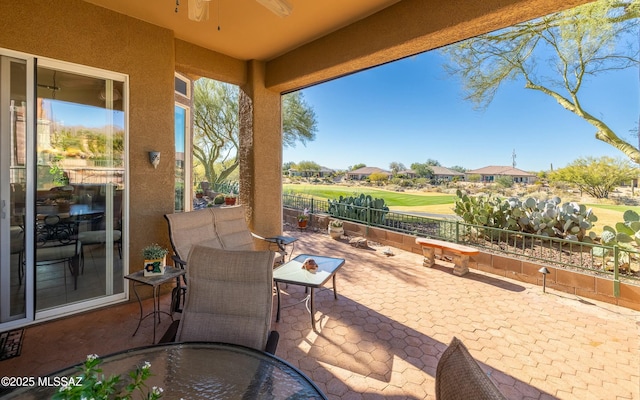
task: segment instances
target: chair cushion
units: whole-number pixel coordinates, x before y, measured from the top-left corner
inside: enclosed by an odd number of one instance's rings
[[[17,240],[12,240],[10,244],[10,253],[13,254],[21,252],[24,250],[24,243],[22,240],[16,241]]]
[[[86,245],[93,244],[102,244],[106,242],[106,230],[98,230],[96,231],[86,231],[78,233],[78,239]],[[121,231],[117,230],[113,230],[113,241],[116,242],[121,239]]]
[[[215,226],[222,248],[230,250],[255,250],[253,236],[248,228],[245,216],[245,211],[243,206],[235,206],[233,207],[222,207],[215,209],[213,213]]]
[[[66,260],[71,258],[79,254],[81,242],[80,241],[71,244],[53,245],[48,245],[44,247],[40,247],[36,249],[36,262],[42,263],[43,262],[58,262]]]
[[[187,269],[187,278],[189,285],[186,295],[186,300],[176,337],[176,341],[216,341],[237,344],[264,350],[270,329],[273,294],[272,268],[274,253],[269,251],[230,251],[197,245],[192,248]]]
[[[213,213],[211,208],[204,209],[181,213],[170,214],[164,215],[169,223],[169,233],[171,242],[174,248],[175,254],[181,259],[186,261],[191,249],[194,245],[206,240],[213,247],[217,247],[222,248],[221,243],[217,246],[210,241],[219,241],[216,231],[213,218]]]
[[[506,399],[480,367],[461,341],[454,337],[452,341],[441,357],[437,364],[435,386],[437,400],[458,400],[463,399],[486,400],[502,400]]]
[[[20,252],[24,250],[24,234],[22,229],[18,227],[11,226],[10,231],[10,250],[11,254]]]

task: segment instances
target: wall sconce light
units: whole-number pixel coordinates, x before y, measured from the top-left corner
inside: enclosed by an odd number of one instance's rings
[[[149,151],[149,161],[156,169],[159,164],[160,160],[160,152],[158,151]]]
[[[550,273],[550,272],[546,267],[542,267],[537,271],[543,274],[543,293],[546,293],[546,275]]]

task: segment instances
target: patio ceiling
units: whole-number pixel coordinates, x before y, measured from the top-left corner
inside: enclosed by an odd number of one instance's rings
[[[286,0],[293,7],[289,16],[279,17],[260,3],[280,0],[181,0],[176,7],[176,0],[146,1],[114,0],[83,0],[89,3],[171,30],[179,42],[176,46],[177,65],[182,61],[181,55],[198,53],[199,58],[216,57],[207,61],[219,66],[252,60],[266,63],[265,85],[271,91],[285,93],[410,56],[487,32],[584,3],[591,0],[567,0],[560,3],[556,0],[488,0],[478,3],[461,0],[324,0],[320,1]],[[207,69],[180,64],[180,71],[196,76],[204,76],[241,85],[245,76],[233,76],[218,69],[213,76]],[[202,1],[209,6],[209,20],[198,22],[189,19],[189,6],[195,1]],[[199,52],[198,48],[212,50],[214,55]]]
[[[202,22],[195,22],[188,18],[188,0],[181,0],[176,13],[176,0],[148,1],[114,0],[84,0],[90,3],[172,30],[177,38],[241,60],[260,60],[267,61],[309,42],[326,35],[398,2],[400,0],[324,0],[320,1],[298,0],[288,0],[292,7],[292,13],[286,17],[277,16],[255,0],[214,0],[209,2],[209,19]]]

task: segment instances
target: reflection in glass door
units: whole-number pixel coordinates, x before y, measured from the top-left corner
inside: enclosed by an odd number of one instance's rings
[[[33,307],[30,294],[33,287],[25,275],[27,232],[24,222],[27,214],[26,194],[27,190],[27,130],[30,129],[28,121],[32,116],[31,109],[32,101],[28,87],[33,87],[33,82],[28,73],[33,61],[4,56],[0,56],[0,214],[0,328],[15,322],[23,321],[32,315]]]
[[[65,306],[77,305],[96,299],[124,293],[123,216],[124,174],[124,81],[70,70],[53,62],[41,63],[37,67],[36,212],[36,243],[35,248],[36,312],[47,314]]]

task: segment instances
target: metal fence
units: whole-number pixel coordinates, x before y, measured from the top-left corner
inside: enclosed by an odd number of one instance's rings
[[[68,175],[70,183],[79,184],[103,184],[112,183],[117,185],[122,188],[124,184],[124,168],[88,168],[86,167],[80,168],[81,167],[71,168],[65,168],[64,170]]]
[[[502,254],[525,258],[551,266],[588,271],[605,276],[617,282],[621,279],[630,279],[640,284],[640,278],[632,272],[640,270],[640,252],[617,246],[604,246],[599,244],[578,242],[557,238],[468,224],[458,219],[433,218],[387,211],[380,223],[365,219],[357,220],[335,215],[332,217],[416,236],[433,238],[477,247],[491,253]],[[302,212],[305,208],[312,214],[326,214],[331,215],[328,201],[308,197],[283,194],[283,206]],[[354,208],[368,209],[369,208],[349,205]],[[365,217],[372,214],[364,212]]]

